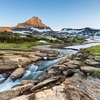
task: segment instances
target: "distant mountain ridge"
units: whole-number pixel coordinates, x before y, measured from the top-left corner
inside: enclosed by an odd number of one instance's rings
[[[60,31],[57,32],[56,35],[69,36],[74,36],[85,37],[96,36],[100,36],[100,29],[96,29],[87,27],[85,28],[76,29],[70,28],[64,28]]]
[[[40,18],[39,18],[35,16],[26,21],[21,23],[18,23],[16,26],[12,27],[0,27],[0,31],[8,31],[14,33],[28,34],[32,33],[31,34],[41,35],[45,36],[43,35],[50,35],[65,36],[74,36],[85,37],[96,36],[100,36],[100,29],[96,29],[87,27],[78,29],[68,28],[64,28],[60,31],[53,31],[50,27],[45,25]]]

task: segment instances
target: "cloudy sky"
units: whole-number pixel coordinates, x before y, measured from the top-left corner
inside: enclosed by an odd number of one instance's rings
[[[86,27],[99,28],[100,30],[100,0],[0,0],[0,26],[16,26],[17,24],[18,23],[23,22],[29,19],[34,16],[36,16],[40,18],[43,22],[45,24],[48,26],[49,26],[54,30],[60,30],[63,28],[81,28]]]

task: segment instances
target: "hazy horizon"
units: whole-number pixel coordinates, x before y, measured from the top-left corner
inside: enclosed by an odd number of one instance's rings
[[[24,22],[34,16],[36,16],[40,18],[44,24],[45,24],[50,27],[54,30],[61,30],[63,28],[81,28],[88,27],[100,29],[100,19],[99,21],[100,15],[99,10],[100,8],[99,3],[100,5],[100,0],[65,0],[59,1],[61,0],[42,0],[44,1],[39,0],[35,1],[37,0],[9,0],[9,2],[6,0],[2,0],[4,1],[0,1],[0,10],[1,14],[0,19],[0,26],[15,26],[19,23]]]

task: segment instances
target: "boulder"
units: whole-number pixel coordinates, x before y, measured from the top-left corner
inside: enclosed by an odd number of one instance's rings
[[[10,76],[12,80],[15,80],[21,77],[25,74],[25,69],[23,68],[18,68],[10,75],[12,76]]]
[[[30,91],[28,90],[34,86],[32,84],[28,84],[23,86],[22,86],[10,89],[11,90],[7,90],[3,92],[0,92],[0,100],[9,100],[19,96],[22,94],[24,94],[24,92]]]
[[[62,57],[58,60],[56,64],[58,65],[62,65],[64,63],[69,61],[69,56],[64,56]]]

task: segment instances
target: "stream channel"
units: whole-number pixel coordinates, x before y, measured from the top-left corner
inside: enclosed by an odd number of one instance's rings
[[[74,54],[77,52],[78,52],[79,49],[84,48],[85,48],[96,45],[100,45],[100,37],[97,37],[93,38],[87,39],[87,43],[81,44],[82,45],[77,45],[65,47],[65,49],[53,49],[49,48],[49,45],[43,46],[37,46],[37,48],[41,49],[52,50],[56,50],[60,52],[60,53],[57,57],[56,59],[52,60],[45,60],[37,61],[37,62],[30,65],[29,66],[27,70],[26,71],[26,72],[22,78],[20,78],[13,82],[10,77],[7,79],[1,84],[0,85],[0,92],[6,90],[10,89],[12,87],[17,84],[21,84],[19,83],[23,80],[34,80],[38,79],[38,77],[42,75],[48,67],[53,66],[59,59],[60,58],[65,55]],[[1,81],[4,77],[4,74],[0,74],[0,79]],[[77,49],[78,50],[73,50],[73,49]]]

